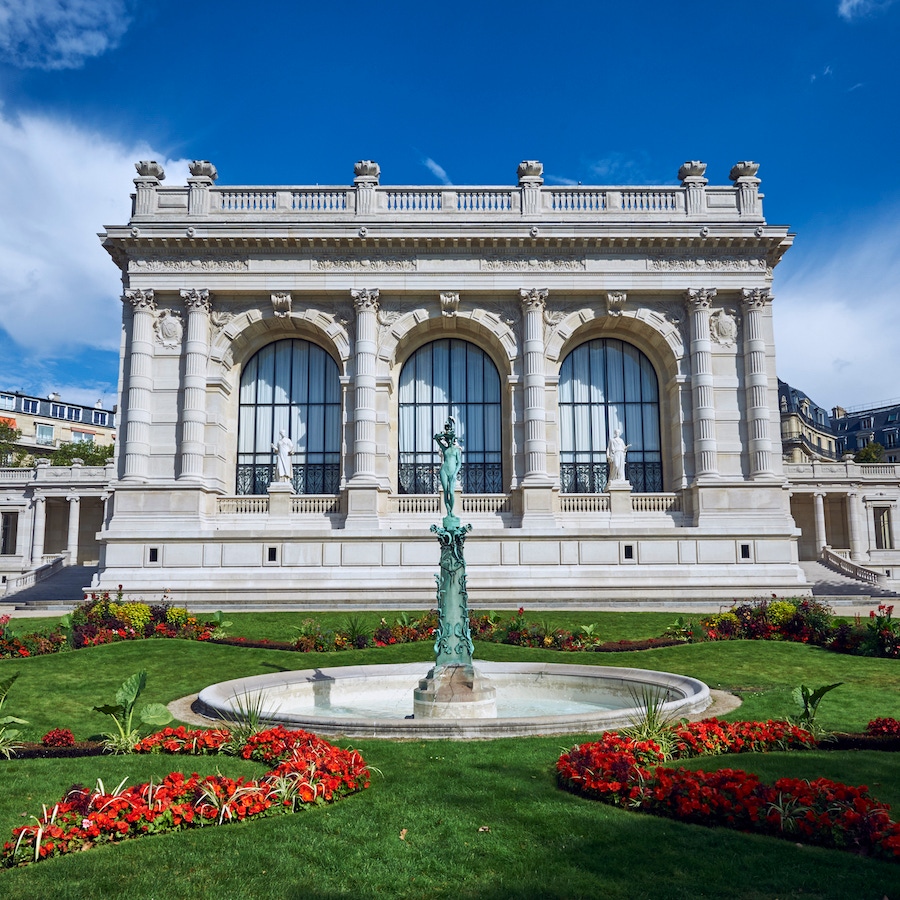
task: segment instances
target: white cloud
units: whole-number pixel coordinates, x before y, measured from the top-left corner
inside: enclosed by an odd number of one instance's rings
[[[116,351],[119,345],[121,280],[119,272],[96,236],[106,224],[122,224],[129,218],[135,160],[156,156],[144,146],[127,147],[104,136],[55,119],[24,114],[15,122],[0,111],[0,156],[4,161],[5,174],[0,184],[0,207],[8,212],[0,218],[0,321],[4,330],[34,359],[15,361],[22,367],[36,364],[33,360],[54,355],[65,356],[86,347]],[[164,164],[171,174],[172,166],[186,166],[184,162]]]
[[[597,183],[612,184],[651,184],[657,182],[658,178],[650,177],[646,154],[641,152],[634,155],[628,155],[615,151],[602,158],[594,160],[588,164],[588,171],[600,181]],[[674,178],[677,167],[672,173],[672,180]]]
[[[570,178],[549,174],[545,174],[544,178],[546,183],[564,186],[578,186],[581,182]]]
[[[824,407],[861,405],[900,396],[900,331],[896,327],[896,311],[900,302],[900,258],[895,251],[900,242],[900,209],[871,220],[864,226],[848,221],[839,232],[824,233],[808,238],[806,248],[802,236],[776,270],[775,311],[778,376],[807,393],[814,401]]]
[[[849,21],[882,11],[892,4],[895,0],[840,0],[838,7],[838,14],[843,18]]]
[[[437,163],[436,161],[429,157],[427,157],[422,159],[422,163],[442,184],[447,185],[452,184],[444,168]]]
[[[54,70],[78,68],[89,58],[98,56],[116,47],[129,26],[128,0],[0,0],[0,57],[18,67]]]

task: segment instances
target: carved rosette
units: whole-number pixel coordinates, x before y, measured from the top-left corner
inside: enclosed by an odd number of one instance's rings
[[[124,290],[123,301],[130,302],[135,311],[155,311],[155,305],[154,290],[145,290],[137,289],[135,290]]]
[[[153,326],[157,342],[162,346],[168,348],[175,348],[180,346],[183,333],[183,325],[180,313],[171,309],[162,309],[155,320]]]
[[[380,293],[379,289],[362,289],[358,290],[354,289],[351,294],[356,312],[359,313],[366,311],[370,311],[377,312]]]
[[[616,291],[614,292],[608,292],[606,300],[607,315],[612,316],[621,316],[627,299],[627,294],[623,291]]]
[[[188,310],[200,310],[209,313],[211,308],[209,291],[205,289],[201,290],[195,289],[181,289],[180,294]]]
[[[280,318],[285,318],[290,315],[292,307],[292,295],[288,292],[278,292],[271,294],[271,299],[274,315]]]
[[[459,305],[459,301],[460,297],[458,292],[440,292],[440,303],[442,316],[452,318],[457,316]]]

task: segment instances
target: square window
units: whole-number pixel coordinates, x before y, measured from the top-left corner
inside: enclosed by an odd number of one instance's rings
[[[51,406],[51,416],[58,418],[65,418],[65,406],[60,404],[52,403]]]
[[[0,394],[0,409],[7,410],[15,410],[15,397],[12,395],[4,394]]]
[[[82,417],[82,412],[81,408],[68,407],[66,411],[66,418],[71,421],[75,421],[80,422]]]
[[[37,414],[39,410],[39,401],[32,399],[23,399],[22,408],[24,413],[33,414]]]
[[[35,438],[37,443],[47,445],[54,443],[54,426],[39,423],[35,425]]]
[[[104,411],[94,410],[92,417],[93,424],[103,426],[107,426],[107,413]]]
[[[92,444],[94,441],[94,435],[91,433],[72,430],[72,438],[73,442],[80,443],[87,443]]]

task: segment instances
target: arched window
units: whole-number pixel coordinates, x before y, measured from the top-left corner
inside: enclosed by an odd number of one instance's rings
[[[284,430],[296,446],[293,458],[293,489],[300,494],[338,494],[340,484],[341,400],[338,366],[323,349],[305,340],[285,339],[266,345],[252,357],[243,370],[240,386],[236,494],[265,494],[273,477],[273,444],[277,443],[280,431]]]
[[[607,443],[617,428],[628,447],[625,476],[636,492],[659,492],[663,490],[660,436],[658,379],[648,358],[637,348],[616,339],[595,339],[579,346],[566,357],[559,373],[560,478],[562,491],[569,493],[598,493],[606,490],[608,475],[606,455]]]
[[[436,433],[442,431],[447,417],[452,415],[456,422],[456,433],[463,450],[459,481],[465,493],[499,493],[503,491],[501,451],[501,420],[500,379],[496,366],[480,348],[464,340],[441,339],[423,346],[408,359],[401,370],[399,392],[399,493],[435,493],[438,489],[437,473],[440,464],[433,438]]]

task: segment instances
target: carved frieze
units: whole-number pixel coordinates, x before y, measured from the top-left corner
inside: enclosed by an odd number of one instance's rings
[[[312,260],[312,269],[322,271],[414,271],[417,267],[417,261],[414,257],[378,255],[371,254],[364,256],[348,256],[316,258]]]
[[[752,271],[765,272],[767,265],[765,254],[756,252],[745,254],[710,254],[698,255],[696,252],[674,250],[663,251],[649,255],[646,262],[648,270],[673,271]]]
[[[585,257],[567,256],[527,255],[497,255],[481,259],[481,270],[488,271],[579,271],[586,269]]]
[[[719,309],[710,316],[710,337],[716,343],[724,347],[731,347],[735,346],[738,331],[737,320],[732,310]]]
[[[153,324],[157,342],[165,348],[171,349],[180,347],[183,333],[183,325],[180,313],[171,309],[160,309]]]
[[[185,272],[234,272],[248,270],[250,266],[249,258],[244,256],[222,257],[210,254],[196,255],[173,254],[169,255],[155,255],[130,260],[128,264],[128,273]]]

